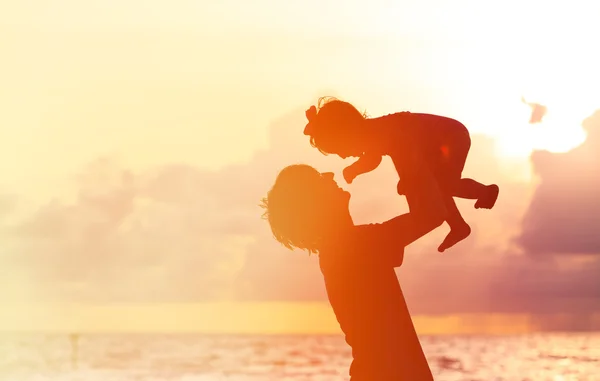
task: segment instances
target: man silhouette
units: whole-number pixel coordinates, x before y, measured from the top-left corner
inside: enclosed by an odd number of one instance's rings
[[[291,165],[281,171],[263,203],[265,214],[276,240],[291,249],[298,248],[319,254],[319,265],[324,278],[328,298],[348,344],[352,347],[351,381],[392,381],[401,380],[424,381],[433,379],[416,333],[394,268],[402,265],[404,247],[441,225],[447,215],[437,183],[417,155],[410,159],[412,168],[418,169],[406,175],[406,197],[411,211],[380,224],[354,225],[348,209],[350,194],[338,187],[331,173],[320,173],[308,165]]]

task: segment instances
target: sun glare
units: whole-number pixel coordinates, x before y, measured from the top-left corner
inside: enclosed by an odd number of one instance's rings
[[[518,160],[527,159],[534,150],[545,150],[555,153],[567,152],[583,143],[587,135],[582,126],[583,120],[591,114],[593,109],[589,110],[577,106],[571,107],[566,103],[548,102],[534,98],[526,98],[528,104],[522,102],[515,96],[513,102],[508,102],[499,95],[497,101],[502,112],[489,117],[489,110],[474,111],[471,115],[474,120],[472,133],[482,133],[492,137],[496,140],[497,153],[501,158]],[[530,123],[533,108],[529,105],[534,103],[546,106],[546,111],[539,122]]]
[[[518,124],[518,128],[513,128],[504,130],[495,135],[498,140],[499,153],[503,156],[508,157],[528,157],[535,150],[545,150],[556,153],[562,152],[566,152],[578,146],[584,142],[586,138],[586,133],[581,124],[585,116],[574,112],[572,116],[568,111],[562,112],[555,112],[548,106],[548,112],[540,123],[529,124],[527,120],[521,120]]]
[[[599,34],[600,30],[592,15],[598,14],[598,6],[591,2],[574,4],[572,9],[566,10],[562,7],[555,7],[546,2],[535,1],[524,4],[514,2],[503,11],[519,20],[509,28],[496,28],[482,24],[479,33],[460,33],[460,50],[456,54],[462,57],[461,61],[464,68],[452,67],[450,72],[461,73],[466,82],[462,85],[475,94],[473,109],[467,112],[475,123],[468,125],[496,138],[499,155],[506,158],[526,158],[535,150],[546,150],[557,153],[569,151],[585,141],[586,133],[581,123],[600,107],[600,95],[596,90],[600,84],[600,75],[598,71],[600,60],[590,44],[590,36]],[[532,112],[530,105],[521,102],[521,95],[529,104],[536,103],[547,108],[540,123],[529,123]],[[535,20],[536,28],[532,28],[532,22],[524,16],[526,8],[534,15],[539,7],[545,14],[545,18]],[[556,20],[561,20],[562,27],[557,27]],[[577,21],[569,16],[577,13]],[[486,76],[487,73],[497,73],[497,76]],[[476,78],[488,78],[484,82]]]

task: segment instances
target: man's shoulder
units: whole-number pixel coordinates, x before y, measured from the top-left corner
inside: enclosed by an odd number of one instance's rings
[[[387,245],[389,238],[394,236],[400,233],[396,218],[383,222],[364,224],[355,226],[355,230],[353,236],[354,244],[360,247],[369,247],[375,250],[384,248],[383,245]],[[403,247],[399,247],[395,249],[403,250]]]
[[[339,236],[335,246],[343,246],[348,249],[353,248],[364,248],[363,244],[372,244],[372,238],[378,238],[382,235],[392,233],[393,229],[393,219],[388,221],[360,224],[355,225],[342,236]]]

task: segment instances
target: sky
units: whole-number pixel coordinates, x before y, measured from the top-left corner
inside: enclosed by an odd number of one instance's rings
[[[383,1],[308,0],[303,2],[257,1],[36,1],[0,2],[0,275],[1,330],[19,330],[265,332],[340,332],[328,304],[315,257],[285,249],[274,241],[257,205],[284,166],[300,162],[335,172],[341,186],[353,193],[350,207],[355,223],[378,222],[407,211],[405,200],[394,193],[397,177],[388,159],[375,171],[346,186],[339,174],[350,161],[319,154],[303,136],[304,110],[324,95],[336,95],[375,116],[406,110],[450,116],[463,122],[471,131],[473,141],[464,176],[501,185],[500,199],[492,211],[477,211],[464,199],[457,204],[474,230],[470,238],[441,256],[435,249],[448,230],[445,225],[407,249],[405,264],[397,271],[418,331],[440,333],[469,331],[600,330],[600,126],[600,59],[594,39],[600,32],[595,16],[600,6],[592,2],[507,1],[498,6],[476,1]],[[532,119],[533,104],[543,105],[546,112]]]

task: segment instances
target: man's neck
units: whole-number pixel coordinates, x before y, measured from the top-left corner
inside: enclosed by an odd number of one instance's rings
[[[338,217],[340,218],[333,219],[328,222],[326,232],[322,235],[325,237],[323,246],[335,245],[340,239],[344,240],[352,231],[354,224],[350,215],[349,210],[343,215]]]

